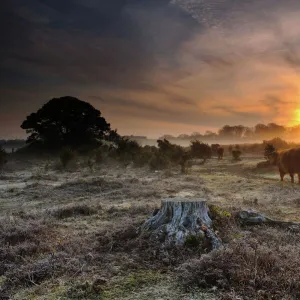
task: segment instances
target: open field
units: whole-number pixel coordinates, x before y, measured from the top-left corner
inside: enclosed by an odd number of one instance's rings
[[[265,283],[248,283],[255,286],[249,294],[236,290],[233,280],[231,288],[221,285],[218,280],[210,284],[194,284],[190,277],[182,278],[187,269],[185,263],[200,258],[202,251],[186,249],[163,251],[137,235],[136,230],[152,213],[155,208],[159,207],[162,199],[169,197],[204,198],[211,205],[215,205],[228,212],[252,208],[269,216],[281,220],[300,221],[300,185],[290,183],[290,179],[286,175],[285,182],[280,182],[277,170],[274,166],[259,170],[256,166],[263,158],[256,156],[249,156],[238,162],[234,162],[227,156],[221,162],[214,158],[203,165],[195,162],[187,174],[181,174],[178,168],[162,171],[151,171],[147,168],[135,168],[129,164],[126,168],[111,161],[95,166],[93,172],[83,163],[71,172],[57,170],[57,161],[27,160],[18,157],[10,160],[0,177],[0,299],[192,299],[272,299],[260,298],[262,293],[266,292]],[[283,274],[290,274],[300,269],[299,263],[295,263],[299,258],[300,233],[284,229],[263,227],[241,228],[229,218],[218,227],[225,244],[229,246],[254,240],[263,247],[268,247],[271,256],[273,251],[287,254],[286,260],[292,265],[292,269],[283,265],[279,271]],[[290,283],[288,292],[298,300],[300,288]],[[257,265],[248,267],[253,268],[249,275],[255,282],[260,275]],[[273,299],[284,299],[280,293],[272,290]],[[289,285],[279,286],[284,280],[278,278],[278,289],[283,289]],[[249,279],[244,274],[245,286]]]

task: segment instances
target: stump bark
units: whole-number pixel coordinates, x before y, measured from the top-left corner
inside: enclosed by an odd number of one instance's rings
[[[209,210],[206,201],[202,199],[195,199],[193,200],[181,198],[171,198],[162,200],[161,207],[152,217],[143,224],[142,231],[151,231],[151,237],[167,244],[182,245],[186,243],[188,238],[195,238],[199,241],[207,239],[211,242],[212,248],[220,248],[221,242],[212,230],[212,221],[208,214]]]

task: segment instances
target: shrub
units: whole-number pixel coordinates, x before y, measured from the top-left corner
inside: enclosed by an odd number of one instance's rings
[[[198,158],[206,160],[207,159],[211,158],[212,154],[212,150],[210,146],[198,140],[193,140],[195,141],[191,141],[191,156],[195,158]]]
[[[272,139],[267,141],[263,141],[263,144],[269,144],[273,145],[276,149],[286,149],[290,147],[290,145],[285,141],[280,138],[277,137],[277,138]]]
[[[158,144],[159,152],[162,156],[167,157],[170,162],[171,163],[182,166],[181,167],[181,172],[184,173],[186,172],[186,167],[187,161],[191,159],[191,156],[189,152],[182,147],[178,145],[170,143],[168,140],[164,139],[165,140],[157,140]]]
[[[271,246],[260,242],[254,239],[247,240],[241,240],[234,242],[231,246],[214,251],[206,255],[202,255],[201,259],[195,259],[185,263],[179,268],[179,280],[188,288],[198,286],[202,288],[211,288],[215,287],[224,292],[234,291],[239,298],[244,299],[300,299],[300,263],[298,258],[300,254],[298,247],[289,245],[285,246],[280,246],[275,243]]]
[[[142,148],[140,152],[136,155],[135,155],[133,159],[136,166],[141,167],[149,163],[154,154],[152,153],[154,152],[147,150],[149,149]]]
[[[159,140],[157,141],[159,150],[159,152],[163,154],[168,157],[174,163],[178,163],[185,151],[184,151],[183,147],[180,146],[175,144],[170,143],[168,140],[164,139],[165,140]]]
[[[75,152],[70,148],[63,148],[63,149],[60,155],[60,160],[63,167],[66,168],[70,163],[70,162],[74,160],[76,156]]]
[[[5,150],[0,146],[0,170],[7,162],[7,154]]]
[[[161,153],[157,153],[153,155],[149,162],[149,165],[151,169],[156,170],[160,170],[169,168],[171,166],[171,162],[169,158],[163,154]]]
[[[115,155],[117,159],[124,161],[132,161],[136,155],[140,152],[142,147],[136,142],[136,141],[123,137],[116,142],[116,149],[112,150]]]
[[[232,156],[234,160],[240,160],[240,157],[242,153],[240,150],[232,150]]]
[[[271,144],[267,143],[265,146],[264,151],[264,156],[266,160],[269,160],[271,154],[275,152],[276,150],[276,148]]]
[[[189,153],[186,153],[182,154],[182,155],[180,159],[179,164],[181,168],[181,172],[182,174],[186,174],[188,172],[187,168],[188,166],[188,162],[189,162],[191,158],[191,154]]]

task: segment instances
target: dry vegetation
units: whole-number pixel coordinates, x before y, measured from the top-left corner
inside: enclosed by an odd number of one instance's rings
[[[65,150],[65,155],[47,159],[33,159],[15,154],[9,157],[0,178],[0,299],[181,299],[300,299],[300,232],[276,227],[241,227],[236,220],[235,212],[241,209],[255,209],[276,219],[299,221],[300,205],[300,187],[287,181],[280,183],[277,169],[269,165],[256,165],[264,160],[262,148],[257,155],[250,155],[242,149],[242,160],[233,161],[231,154],[226,147],[224,160],[219,161],[214,157],[203,163],[203,159],[193,159],[183,173],[180,158],[182,148],[175,148],[178,155],[172,156],[149,147],[132,158],[124,143],[123,152],[115,150],[110,156],[100,150],[88,158],[71,154]],[[225,247],[211,252],[210,245],[205,245],[200,248],[194,242],[179,248],[164,248],[157,242],[150,241],[146,233],[140,234],[137,230],[159,205],[162,199],[177,196],[192,198],[206,198],[209,204],[215,227],[223,241]],[[65,165],[62,160],[66,157],[71,158]],[[162,163],[166,165],[163,170],[158,170]]]

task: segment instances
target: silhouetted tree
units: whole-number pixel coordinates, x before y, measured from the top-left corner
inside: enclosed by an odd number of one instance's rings
[[[35,113],[30,114],[22,124],[21,127],[30,135],[27,140],[27,143],[33,143],[40,142],[45,145],[54,147],[58,147],[67,145],[72,146],[76,146],[93,143],[98,140],[104,139],[111,133],[110,126],[102,116],[101,118],[101,112],[88,103],[73,97],[67,96],[68,97],[55,98],[51,100],[44,105]]]
[[[266,125],[262,124],[257,124],[255,127],[255,134],[257,137],[268,138],[277,137],[275,136],[281,137],[286,133],[287,129],[283,126],[274,123],[270,123]]]
[[[242,125],[237,125],[233,126],[225,125],[219,131],[219,137],[235,139],[239,139],[244,138],[246,133],[250,133],[249,132],[251,129]]]
[[[215,133],[211,131],[207,130],[209,131],[206,131],[203,137],[206,139],[216,139],[218,137],[217,133]]]

